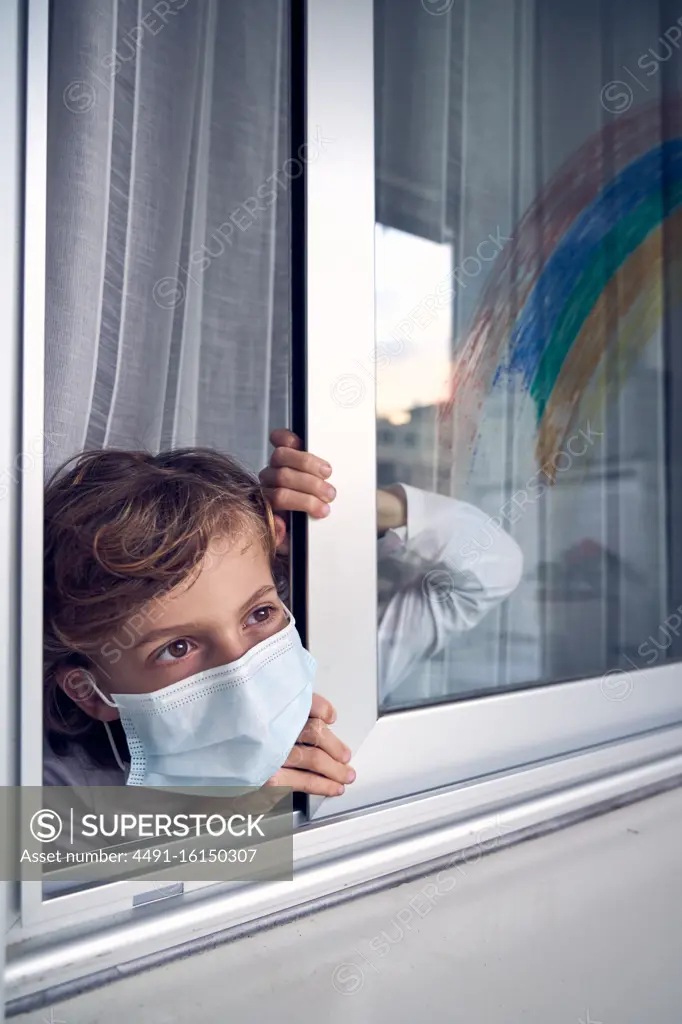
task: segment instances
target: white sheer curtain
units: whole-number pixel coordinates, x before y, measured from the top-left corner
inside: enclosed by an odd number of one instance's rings
[[[160,448],[198,443],[226,449],[257,471],[265,462],[269,429],[289,422],[289,247],[288,180],[282,169],[288,157],[288,24],[286,0],[169,0],[54,0],[52,7],[49,126],[46,351],[46,423],[48,472],[76,450],[102,446]]]

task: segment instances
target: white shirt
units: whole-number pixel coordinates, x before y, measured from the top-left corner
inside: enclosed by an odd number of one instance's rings
[[[490,517],[474,506],[454,498],[427,492],[402,484],[407,504],[406,527],[387,531],[378,543],[379,609],[378,646],[380,700],[384,700],[424,663],[446,647],[455,635],[475,628],[487,613],[511,594],[521,581],[523,562],[521,550],[511,536],[493,524]]]
[[[407,505],[406,526],[386,532],[378,541],[378,642],[380,699],[385,699],[423,663],[443,649],[456,634],[473,629],[488,612],[512,593],[521,580],[523,560],[519,547],[507,533],[491,524],[489,516],[466,502],[402,485]],[[83,750],[75,745],[69,755],[58,758],[46,743],[44,754],[44,785],[124,785],[125,775],[119,768],[100,768],[90,763]]]

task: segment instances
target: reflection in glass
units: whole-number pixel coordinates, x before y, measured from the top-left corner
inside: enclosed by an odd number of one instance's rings
[[[408,485],[407,529],[390,530],[379,538],[381,702],[388,709],[656,665],[680,654],[676,585],[680,562],[676,534],[667,527],[679,505],[675,447],[679,361],[669,342],[680,311],[678,148],[682,130],[680,70],[667,63],[647,87],[617,102],[603,85],[617,79],[616,68],[658,36],[658,6],[643,0],[620,7],[570,2],[506,4],[495,0],[461,0],[436,14],[409,0],[375,0],[377,152],[376,302],[378,486]],[[394,611],[410,589],[428,609],[399,616]],[[481,579],[485,561],[498,552],[500,571]],[[440,531],[453,536],[444,563]],[[481,513],[467,525],[464,502]],[[460,615],[443,615],[443,607],[460,602]],[[410,670],[396,670],[397,650]]]

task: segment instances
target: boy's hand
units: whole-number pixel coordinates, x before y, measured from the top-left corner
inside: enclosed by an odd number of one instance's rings
[[[351,755],[350,750],[327,727],[336,720],[336,713],[330,702],[314,693],[309,719],[283,767],[270,778],[265,786],[288,786],[296,791],[323,796],[338,796],[344,794],[345,784],[354,781],[355,773],[348,765]]]
[[[407,521],[407,504],[404,492],[400,485],[392,485],[377,491],[377,532],[381,534],[390,529],[394,529],[405,526]]]
[[[261,484],[274,512],[303,511],[315,518],[325,518],[330,512],[330,503],[336,496],[336,489],[326,481],[332,472],[331,466],[323,460],[303,450],[303,443],[297,435],[285,428],[271,431],[270,440],[274,447],[269,464],[259,475]]]
[[[259,475],[261,484],[274,512],[304,511],[314,518],[325,518],[330,513],[330,503],[336,497],[336,489],[326,481],[332,471],[331,466],[323,460],[305,451],[302,440],[294,433],[286,429],[276,429],[271,432],[270,440],[274,447],[269,464]],[[404,492],[398,484],[377,491],[377,530],[380,534],[389,529],[405,525],[407,512]],[[288,538],[279,547],[281,554],[288,551]]]

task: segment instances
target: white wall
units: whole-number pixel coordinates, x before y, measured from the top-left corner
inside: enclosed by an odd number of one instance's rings
[[[77,1024],[119,1024],[124,1021],[164,1024],[182,1021],[296,1024],[387,1022],[391,1024],[557,1024],[677,1024],[682,1020],[682,872],[679,865],[682,836],[682,789],[677,789],[550,835],[491,854],[474,863],[362,898],[53,1006],[53,1020]],[[51,1020],[49,1008],[16,1019],[37,1024]]]

